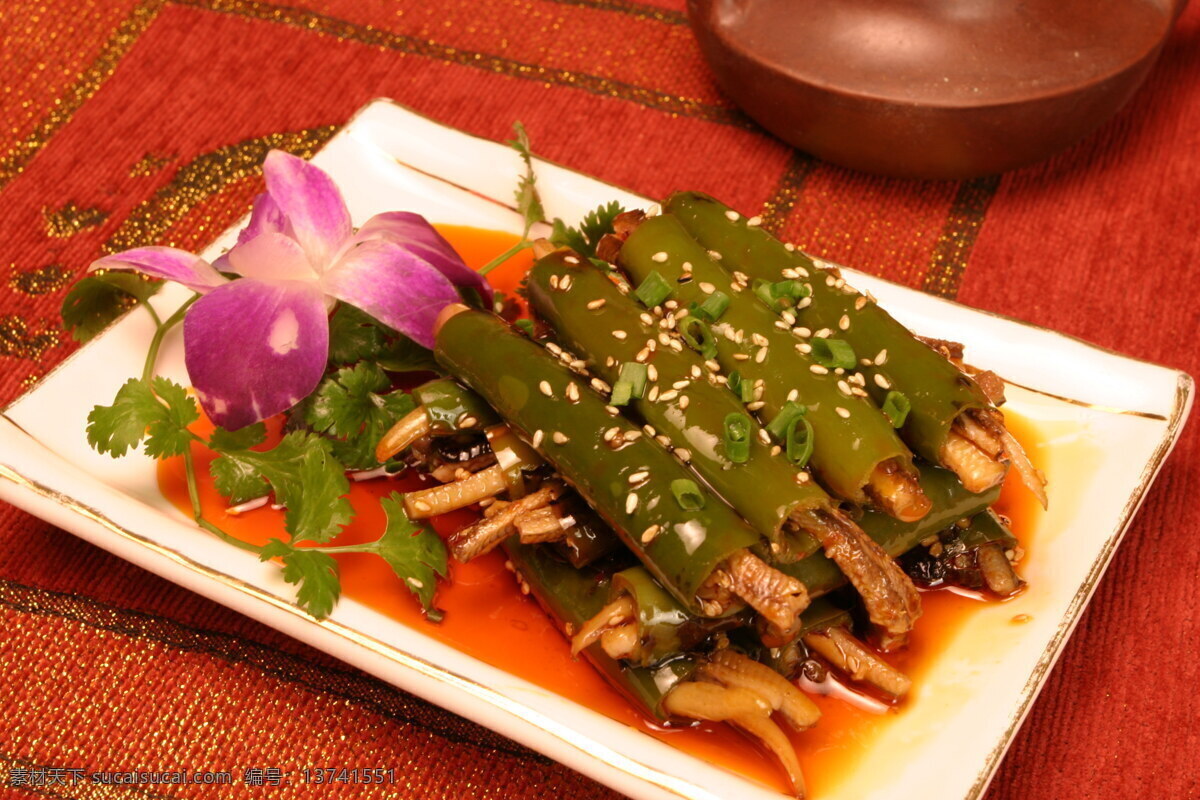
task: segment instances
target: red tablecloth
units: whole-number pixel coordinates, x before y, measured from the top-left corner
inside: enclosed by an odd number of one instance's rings
[[[74,349],[56,319],[66,285],[100,253],[146,243],[202,247],[243,213],[259,188],[258,165],[270,146],[310,155],[365,101],[386,95],[444,122],[493,139],[506,138],[514,119],[525,121],[540,154],[651,196],[686,187],[709,191],[766,220],[808,250],[904,283],[1054,328],[1145,359],[1200,373],[1196,273],[1200,247],[1200,6],[1187,11],[1143,91],[1097,134],[1048,163],[994,179],[936,184],[866,177],[810,160],[763,134],[719,94],[699,58],[678,0],[447,0],[443,3],[307,0],[288,5],[248,0],[6,0],[0,10],[0,269],[0,401],[11,400]],[[548,760],[157,578],[5,505],[0,507],[0,777],[33,766],[103,769],[390,764],[401,768],[404,784],[390,791],[404,797],[608,797],[609,791]],[[1200,511],[1188,503],[1200,482],[1199,428],[1192,426],[1166,467],[994,782],[991,800],[1196,796],[1200,745],[1200,694],[1196,693]],[[147,791],[40,788],[48,796],[161,796]],[[218,796],[294,797],[300,788],[237,788]],[[179,786],[166,796],[216,797],[214,790]]]

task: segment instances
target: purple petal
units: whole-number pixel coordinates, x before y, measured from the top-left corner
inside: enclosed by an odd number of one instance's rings
[[[161,278],[179,283],[199,293],[206,293],[228,281],[204,260],[193,254],[177,248],[152,246],[133,249],[100,258],[91,264],[89,271],[101,269],[114,270],[132,270],[156,278]]]
[[[316,281],[318,277],[299,243],[282,233],[268,231],[234,246],[223,258],[231,270],[247,278],[270,280]]]
[[[255,199],[247,225],[239,232],[238,241],[239,245],[267,232],[275,232],[292,235],[291,227],[287,218],[269,193],[259,193]]]
[[[444,274],[409,248],[381,239],[374,239],[350,249],[322,279],[325,292],[362,310],[426,347],[432,348],[434,343],[433,326],[439,311],[448,304],[461,301],[454,286]]]
[[[277,209],[287,220],[291,227],[291,233],[304,249],[316,270],[322,271],[330,265],[335,255],[352,233],[351,219],[343,198],[331,178],[323,171],[306,161],[279,150],[271,150],[264,161],[264,174],[268,192]]]
[[[488,304],[492,299],[492,289],[484,276],[467,266],[446,239],[421,215],[410,212],[386,212],[370,218],[360,229],[355,241],[368,241],[374,239],[381,239],[406,246],[418,253],[429,263],[443,273],[455,286],[476,288]]]
[[[291,281],[264,281],[245,279],[230,282],[201,298],[187,313],[184,323],[185,364],[201,405],[213,422],[232,431],[289,409],[313,391],[321,379],[328,356],[328,319],[323,296],[317,285]]]

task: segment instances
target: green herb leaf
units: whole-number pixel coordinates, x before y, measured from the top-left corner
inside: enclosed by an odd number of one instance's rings
[[[63,300],[60,312],[65,325],[79,343],[84,343],[93,338],[126,312],[140,302],[144,302],[159,290],[162,281],[148,281],[136,274],[127,272],[111,272],[85,277],[76,283]]]
[[[259,422],[234,431],[230,431],[219,427],[215,428],[210,438],[210,447],[215,450],[221,451],[241,449],[249,449],[262,443],[266,436],[266,428],[264,423]]]
[[[609,265],[596,259],[596,245],[605,234],[614,232],[613,224],[616,217],[626,210],[615,200],[600,206],[586,214],[577,228],[568,227],[561,219],[554,219],[550,239],[553,244],[567,247],[607,268]]]
[[[330,319],[330,364],[337,366],[357,364],[361,361],[371,361],[392,372],[431,371],[437,368],[432,352],[353,306],[341,303]]]
[[[433,606],[437,576],[446,577],[448,573],[446,549],[441,539],[428,526],[411,521],[404,511],[402,494],[394,493],[380,501],[388,518],[384,534],[377,542],[377,552],[389,565],[406,586],[421,602],[427,617],[434,621],[440,621],[444,613]]]
[[[391,383],[380,367],[366,361],[352,368],[343,368],[320,384],[311,403],[306,406],[305,420],[316,430],[335,437],[334,454],[350,469],[367,469],[378,465],[374,452],[376,444],[393,424],[416,406],[410,395],[402,391],[384,392],[391,388]]]
[[[294,431],[285,436],[276,447],[264,452],[242,449],[221,451],[210,467],[218,490],[234,504],[266,494],[268,482],[277,502],[286,507],[285,526],[293,541],[326,542],[353,518],[353,511],[345,495],[350,491],[343,466],[333,455],[331,442],[310,432]]]
[[[536,188],[536,175],[533,167],[531,145],[526,131],[522,123],[518,121],[513,126],[516,138],[506,143],[519,153],[525,165],[525,172],[519,179],[515,196],[518,209],[524,218],[524,232],[522,239],[526,238],[533,225],[545,219],[545,212]]]
[[[95,406],[88,416],[87,436],[90,445],[99,452],[119,457],[145,440],[145,451],[154,458],[182,454],[192,436],[185,429],[199,417],[193,401],[182,387],[163,378],[154,380],[154,390],[140,380],[130,379],[119,389],[112,406]],[[162,400],[154,394],[158,391]]]
[[[298,585],[297,603],[316,619],[327,617],[339,598],[341,589],[338,563],[333,557],[318,550],[296,548],[277,539],[272,539],[260,549],[260,558],[264,561],[274,557],[281,557],[284,565],[283,578],[289,583]]]

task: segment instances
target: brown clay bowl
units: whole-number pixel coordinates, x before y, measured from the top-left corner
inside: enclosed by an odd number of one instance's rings
[[[1187,0],[688,0],[689,14],[697,39],[723,90],[762,126],[789,143],[828,161],[870,172],[912,177],[957,179],[1000,172],[1043,159],[1089,134],[1117,111],[1142,83]]]

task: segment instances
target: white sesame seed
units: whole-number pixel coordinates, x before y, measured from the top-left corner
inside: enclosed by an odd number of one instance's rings
[[[731,221],[737,221],[740,216],[738,212],[731,209],[725,211],[725,216]]]
[[[750,359],[750,355],[745,353],[736,353],[732,355],[734,359],[740,361],[747,361]]]
[[[867,302],[867,298],[864,296],[859,296],[855,301],[855,310],[861,310],[865,306]]]
[[[877,366],[882,366],[886,363],[888,355],[886,347],[880,351],[875,357],[874,362]]]
[[[845,278],[838,278],[834,284],[835,288],[841,289],[846,285]]]
[[[757,345],[763,347],[768,346],[769,342],[765,337],[755,331],[751,336],[752,342]]]
[[[873,366],[873,360],[866,358],[862,358],[864,359],[860,359],[860,366]]]
[[[637,507],[638,503],[638,495],[634,492],[630,492],[627,496],[625,504],[625,510],[626,514],[633,514]]]
[[[684,395],[679,398],[678,406],[682,410],[686,409],[690,403],[689,396]]]
[[[573,255],[566,255],[563,260],[569,264],[575,265],[580,263],[579,259]]]
[[[825,281],[828,287],[833,287],[837,280],[835,276],[831,274],[828,274]]]
[[[615,436],[619,433],[619,428],[615,427],[610,428],[605,430],[602,438],[606,442],[611,442]]]
[[[678,391],[674,389],[670,389],[661,393],[659,396],[659,400],[663,402],[669,402],[677,398],[679,395]]]
[[[785,320],[782,319],[774,321],[773,325],[777,328],[786,331],[790,329],[790,324]]]
[[[585,371],[587,366],[587,361],[580,359],[574,359],[569,362],[569,367],[574,370],[579,371]]]
[[[629,484],[637,486],[648,479],[650,475],[649,471],[640,471],[630,474],[628,477]]]
[[[657,524],[652,524],[641,534],[641,542],[644,544],[649,544],[658,534],[661,529],[661,526]]]
[[[675,448],[673,452],[677,458],[686,463],[690,461],[691,457],[691,453],[688,449],[680,447],[681,448]]]
[[[786,396],[786,400],[790,402],[795,401],[798,397],[798,389],[791,389]]]
[[[711,294],[715,291],[715,287],[712,283],[706,282],[699,282],[698,286],[701,291],[706,294]]]
[[[663,305],[669,310],[675,310],[678,306],[678,302],[673,299],[668,299]]]
[[[566,443],[569,441],[569,437],[561,432],[555,431],[552,436],[553,441],[557,444],[561,445]]]
[[[620,414],[619,409],[614,406],[610,405],[605,405],[605,411],[611,416],[616,416]]]
[[[549,283],[552,289],[558,289],[560,280],[559,275],[555,274],[550,276]]]
[[[673,389],[684,389],[688,386],[690,382],[686,379],[682,379],[671,384]]]
[[[836,413],[843,418],[850,418],[850,411],[842,407],[836,407],[835,410]]]
[[[532,439],[532,444],[534,448],[539,447],[544,437],[544,432],[539,429],[534,432]]]
[[[473,416],[468,415],[461,419],[459,424],[461,428],[472,428],[477,424],[478,420]]]
[[[644,347],[635,355],[635,360],[640,363],[644,363],[648,358],[650,354],[649,348]]]
[[[810,371],[816,374],[823,375],[828,374],[829,370],[825,367],[821,365],[817,364],[811,364],[810,367]]]
[[[799,484],[803,484],[807,483],[810,479],[809,473],[801,471],[796,474],[795,481]]]
[[[850,387],[848,383],[844,379],[838,381],[837,384],[838,388],[843,394],[850,395],[851,393]]]
[[[612,330],[612,336],[617,339],[622,341],[626,339],[627,335],[625,331],[621,330]]]
[[[798,301],[795,307],[798,311],[806,308],[812,304],[813,300],[812,296],[805,296]]]
[[[806,343],[802,342],[795,345],[798,352],[805,354],[809,354],[812,350],[812,346]]]
[[[603,393],[607,393],[611,392],[611,387],[601,379],[593,377],[590,381],[590,385],[597,391]]]
[[[651,352],[655,352],[657,344],[654,339],[646,339],[646,348]],[[663,342],[664,346],[669,340],[669,335],[665,334],[660,334],[660,338]]]
[[[655,365],[652,364],[647,367],[647,376],[649,381],[653,382],[658,380],[658,373],[657,369]]]
[[[654,318],[650,313],[643,312],[639,315],[639,319],[645,324],[649,326],[654,325]]]
[[[562,348],[553,342],[547,342],[545,347],[548,351],[557,356],[562,355]]]
[[[809,338],[812,334],[811,329],[804,327],[797,327],[792,330],[793,334],[801,338]]]
[[[616,363],[616,359],[610,355],[611,356],[606,356],[605,361],[606,366],[612,368]]]
[[[699,378],[703,374],[702,371],[698,365],[693,364],[690,369],[690,374],[695,378]]]
[[[876,385],[883,389],[887,390],[891,388],[891,385],[887,378],[881,373],[875,373],[874,378]]]
[[[761,216],[756,215],[747,220],[747,225],[750,227],[756,227],[761,225],[762,220]]]
[[[647,397],[650,402],[654,402],[657,400],[659,393],[659,387],[656,385],[651,387]]]
[[[828,328],[822,328],[814,333],[814,337],[819,338],[828,338],[832,334],[832,330]]]
[[[792,253],[796,249],[794,244],[790,243],[784,243],[785,250]]]
[[[747,404],[747,409],[753,411],[757,411],[765,406],[765,402],[760,400],[755,401]]]
[[[774,445],[771,447],[770,454],[773,456],[777,456],[782,452],[782,448],[778,445]]]
[[[657,263],[663,263],[667,261],[669,256],[665,251],[661,251],[653,254],[652,256],[652,260]]]
[[[845,373],[845,369],[841,367],[838,367],[834,369],[835,374],[839,375],[839,376],[844,374]]]
[[[544,380],[539,383],[539,389],[541,393],[548,397],[553,397],[553,391],[548,381]]]
[[[633,430],[627,431],[624,435],[624,439],[631,442],[641,437],[642,433],[640,430]]]
[[[783,278],[793,279],[798,277],[798,274],[794,268],[784,268],[780,271]]]
[[[768,347],[762,347],[757,352],[754,359],[756,363],[763,363],[767,357],[768,351]]]
[[[849,329],[850,325],[850,320],[848,315],[843,314],[839,320],[838,325],[839,329],[844,331]]]
[[[711,371],[715,372],[719,371],[720,367],[719,363],[714,359],[709,359],[704,362],[706,367]]]
[[[794,325],[796,321],[795,315],[789,311],[785,310],[781,312],[781,316],[784,321],[788,323],[789,326]]]
[[[681,269],[684,274],[690,274],[693,268],[691,262],[686,261],[681,264]]]
[[[770,444],[771,442],[770,436],[765,428],[758,428],[758,437],[763,444]]]
[[[564,275],[561,279],[559,285],[559,289],[564,292],[569,291],[573,283],[573,278],[569,275]]]
[[[852,387],[852,392],[855,396],[862,397],[868,397],[867,392],[857,386]]]
[[[660,434],[655,438],[658,443],[664,447],[670,447],[672,443],[669,437],[664,434]]]
[[[606,303],[606,298],[598,298],[587,303],[586,307],[590,310],[596,310],[602,308]]]
[[[681,352],[683,348],[682,343],[677,340],[673,339],[669,343],[670,349],[676,352]]]
[[[574,382],[570,382],[567,386],[565,392],[566,397],[572,402],[578,402],[580,396],[578,387]]]
[[[723,257],[722,254],[714,250],[707,251],[710,258],[717,261],[722,260]]]
[[[848,379],[850,383],[859,385],[860,386],[865,386],[865,380],[863,374],[857,372],[852,375]]]
[[[656,435],[656,430],[652,425],[646,424],[642,429],[646,435],[652,437]]]

